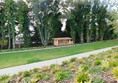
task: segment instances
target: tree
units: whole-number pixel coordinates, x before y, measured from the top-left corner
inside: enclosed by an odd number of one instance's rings
[[[53,24],[54,18],[57,13],[58,9],[58,0],[52,1],[54,0],[46,0],[44,1],[38,1],[34,4],[33,9],[34,15],[35,13],[35,18],[38,30],[40,35],[41,41],[43,45],[47,45],[50,38],[51,36],[52,31],[53,33]]]
[[[98,28],[97,17],[99,6],[99,0],[93,0],[92,3],[93,4],[92,8],[91,21],[91,36],[92,40],[97,41],[98,39]]]
[[[4,6],[3,8],[4,4],[3,6],[4,3],[0,3],[0,34],[1,44],[0,42],[1,49],[3,49],[5,36],[5,17]]]
[[[85,22],[84,27],[86,31],[86,39],[87,43],[90,42],[91,38],[90,40],[90,29],[91,29],[90,25],[90,21],[91,17],[90,19],[91,15],[91,3],[87,1],[88,2],[84,2],[86,3],[84,7],[84,12],[85,10],[84,14],[84,18]]]
[[[107,24],[106,20],[108,15],[107,12],[106,6],[101,5],[99,8],[97,16],[98,16],[97,20],[98,24],[98,30],[99,36],[99,40],[102,41],[104,37],[105,29],[107,28]]]
[[[31,31],[29,29],[29,25],[30,21],[28,13],[29,13],[29,9],[26,3],[22,0],[21,0],[17,2],[17,9],[18,7],[17,12],[17,19],[19,26],[19,33],[20,35],[23,34],[24,44],[25,47],[28,47],[31,43],[31,39],[30,35]],[[21,37],[20,36],[20,38],[21,38]]]
[[[112,20],[108,20],[110,21],[108,22],[110,26],[114,27],[110,30],[113,30],[116,35],[118,36],[118,11],[111,11],[110,13],[109,11],[109,15],[111,19]]]
[[[16,11],[15,7],[16,9],[15,5],[16,6],[14,1],[12,0],[5,0],[5,6],[4,4],[5,13],[6,21],[8,33],[9,41],[8,49],[12,48],[11,47],[12,45],[14,49],[15,47],[15,9]],[[11,40],[12,40],[12,41],[11,42]]]

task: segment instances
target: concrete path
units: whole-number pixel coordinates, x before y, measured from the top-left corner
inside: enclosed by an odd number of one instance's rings
[[[77,57],[79,59],[81,59],[83,57],[87,57],[92,54],[98,54],[98,53],[110,50],[113,48],[114,48],[118,47],[118,46],[114,46],[112,47],[106,48],[93,51],[79,54],[74,55],[66,57],[56,59],[44,61],[30,64],[19,66],[9,68],[1,69],[0,72],[0,76],[3,75],[11,75],[16,74],[21,71],[26,71],[36,68],[40,68],[44,66],[50,66],[52,64],[60,64],[62,61],[72,59],[70,58]]]

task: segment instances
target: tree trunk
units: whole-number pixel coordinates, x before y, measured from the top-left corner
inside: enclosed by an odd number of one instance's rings
[[[9,34],[8,39],[8,50],[10,50],[11,46],[11,34],[10,27],[8,27],[8,36]],[[9,25],[8,24],[8,26],[9,26]]]
[[[15,29],[13,24],[12,36],[12,41],[13,49],[15,49]]]
[[[99,34],[99,40],[102,41],[103,41],[104,33],[102,29],[100,27]]]
[[[99,36],[97,28],[95,30],[95,41],[98,41]]]
[[[80,43],[84,43],[84,35],[82,31],[80,34]]]
[[[15,37],[14,35],[12,41],[13,49],[15,49]],[[13,34],[14,34],[14,33],[13,32]]]
[[[102,34],[100,37],[100,41],[103,41],[104,36]]]
[[[2,30],[2,38],[1,47],[1,51],[3,49],[4,43],[4,32]]]
[[[74,31],[71,27],[71,31],[70,34],[73,40],[73,43],[75,43],[75,33],[76,35],[75,29]]]
[[[87,41],[88,44],[90,41],[89,29],[87,26],[86,30],[87,29],[86,35]]]
[[[9,34],[8,42],[9,40],[8,44],[8,48],[10,51],[11,45],[11,38]]]

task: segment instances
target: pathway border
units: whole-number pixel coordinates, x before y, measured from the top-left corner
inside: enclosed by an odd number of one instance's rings
[[[5,75],[9,75],[18,74],[18,72],[31,70],[32,69],[36,68],[40,68],[44,66],[50,66],[52,64],[60,64],[62,61],[72,59],[70,58],[77,57],[79,59],[81,59],[83,57],[87,57],[92,54],[96,54],[106,51],[111,50],[113,48],[117,48],[118,46],[112,46],[114,47],[110,47],[97,50],[92,51],[79,54],[76,54],[71,56],[59,58],[45,61],[35,63],[23,65],[19,66],[13,67],[2,69],[0,71],[0,76]]]

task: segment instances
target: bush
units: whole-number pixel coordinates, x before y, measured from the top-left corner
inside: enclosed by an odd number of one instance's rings
[[[42,75],[42,79],[44,80],[48,80],[49,78],[49,74],[47,72],[43,72]]]
[[[71,72],[65,71],[60,71],[56,73],[54,77],[55,82],[56,81],[60,81],[69,79],[71,76]]]
[[[80,64],[85,64],[85,61],[83,59],[79,59],[78,62]]]
[[[26,71],[22,73],[22,76],[25,77],[30,77],[31,76],[31,72],[30,71]]]
[[[98,77],[97,78],[93,78],[92,81],[92,83],[104,83],[104,80],[102,78]]]
[[[107,70],[109,68],[109,64],[108,60],[102,60],[101,65],[101,69],[103,70]]]
[[[118,55],[117,55],[113,57],[116,59],[118,59]]]
[[[36,72],[40,71],[39,70],[39,68],[35,68],[31,71]]]
[[[88,56],[90,57],[88,58],[92,58],[96,55],[92,54]]]
[[[109,55],[105,58],[111,58],[113,56]]]
[[[112,59],[112,60],[109,61],[109,65],[110,67],[114,67],[118,66],[118,62],[117,61]]]
[[[71,63],[70,65],[69,63],[69,69],[72,71],[76,71],[76,69],[75,65]]]
[[[78,59],[75,57],[73,58],[72,59],[71,57],[70,62],[74,62]]]
[[[43,68],[42,66],[42,71],[48,71],[49,69],[49,67],[48,66],[44,66]]]
[[[75,68],[75,65],[71,63],[70,65],[69,63],[69,68],[72,69],[70,68]]]
[[[92,67],[89,72],[93,74],[100,73],[102,71],[100,67],[98,66],[94,66],[96,67]]]
[[[101,63],[101,61],[100,60],[96,60],[94,63],[95,67],[96,65],[100,65]]]
[[[51,72],[51,73],[55,73],[61,70],[60,69],[59,67],[55,67]]]
[[[118,80],[118,67],[114,67],[116,68],[112,69],[111,73],[113,74],[114,78]]]
[[[43,78],[41,74],[37,73],[39,74],[34,75],[32,79],[31,78],[31,83],[35,83],[39,80]]]
[[[4,75],[0,77],[0,81],[3,81],[8,79],[10,77],[8,75]]]
[[[76,82],[79,83],[83,83],[87,82],[89,78],[88,73],[83,72],[79,72],[76,78]]]
[[[52,69],[54,69],[56,66],[56,64],[51,64],[50,67]]]
[[[22,79],[22,83],[31,83],[30,79],[32,79],[30,77],[26,77]]]
[[[86,72],[89,68],[89,66],[87,65],[80,65],[78,69],[78,72]]]
[[[61,65],[64,66],[69,64],[69,61],[67,60],[65,61],[63,61]]]

